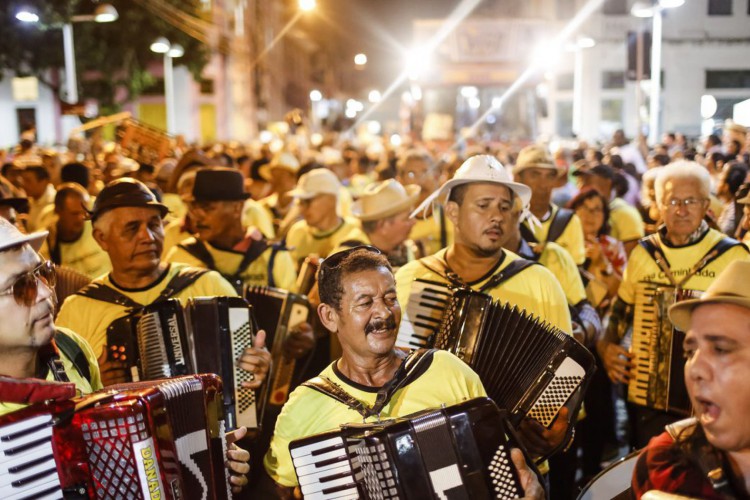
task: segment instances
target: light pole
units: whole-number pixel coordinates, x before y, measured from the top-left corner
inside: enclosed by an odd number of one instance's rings
[[[662,57],[662,32],[663,10],[678,7],[684,4],[684,0],[654,0],[652,4],[648,5],[643,2],[636,2],[631,9],[631,14],[637,17],[652,17],[651,72],[650,95],[649,138],[649,142],[653,145],[658,143],[660,135],[660,112]]]
[[[164,79],[165,93],[165,99],[167,130],[168,134],[174,134],[176,122],[175,113],[174,91],[173,72],[173,63],[172,59],[180,57],[184,55],[184,48],[178,44],[171,44],[165,37],[160,37],[151,44],[150,48],[152,52],[163,54]]]
[[[584,77],[583,52],[584,50],[595,46],[595,42],[592,38],[586,37],[579,37],[571,48],[574,52],[573,101],[572,132],[579,136],[581,132],[583,119],[583,104],[584,98],[583,85]]]

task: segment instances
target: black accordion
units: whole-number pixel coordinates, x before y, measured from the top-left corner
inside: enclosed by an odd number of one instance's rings
[[[511,420],[516,423],[526,416],[536,420],[546,427],[550,426],[561,409],[576,391],[585,389],[595,368],[594,356],[570,335],[510,305],[494,302],[490,296],[470,290],[458,289],[452,295],[435,338],[434,347],[450,351],[469,365],[480,377],[489,397],[501,408],[509,411]],[[570,414],[575,415],[577,407]],[[583,398],[578,398],[579,405]]]
[[[224,390],[223,396],[228,429],[244,426],[251,430],[259,428],[258,409],[254,390],[242,387],[242,382],[250,381],[250,374],[236,366],[236,362],[246,347],[251,347],[255,328],[252,310],[244,300],[238,297],[205,297],[189,299],[185,307],[176,299],[169,299],[151,304],[135,315],[114,323],[107,333],[108,352],[111,358],[128,362],[132,380],[154,380],[196,373],[216,373],[222,377]]]
[[[272,406],[281,407],[287,400],[292,384],[296,363],[294,359],[287,359],[283,353],[283,344],[290,331],[295,327],[308,319],[310,305],[306,296],[292,293],[285,290],[270,287],[254,286],[246,289],[245,298],[253,308],[259,329],[263,329],[266,333],[266,345],[270,346],[273,364],[269,374],[268,397],[265,403]]]
[[[435,335],[440,327],[445,312],[449,305],[455,288],[447,284],[421,279],[416,279],[412,282],[408,301],[403,307],[403,313],[395,346],[408,349],[415,349],[433,346]]]
[[[156,382],[125,384],[72,400],[40,403],[0,417],[0,493],[5,498],[92,498],[104,500],[128,498],[197,499],[232,499],[225,462],[226,448],[220,380],[214,375],[194,375]]]
[[[510,449],[519,445],[512,428],[506,420],[506,414],[487,398],[478,398],[453,406],[427,410],[405,417],[372,424],[346,424],[338,430],[293,441],[289,447],[300,487],[305,499],[403,499],[448,498],[455,499],[484,498],[513,499],[523,497],[523,490],[510,457]]]
[[[659,410],[672,412],[687,416],[691,413],[691,406],[684,380],[684,369],[685,361],[683,345],[686,333],[675,329],[669,320],[668,308],[673,304],[681,301],[700,297],[701,292],[695,290],[679,289],[669,285],[646,282],[639,282],[636,287],[636,297],[631,345],[634,366],[628,385],[628,401],[643,406]]]

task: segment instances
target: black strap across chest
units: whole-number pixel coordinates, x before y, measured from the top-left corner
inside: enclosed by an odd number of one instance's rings
[[[497,287],[529,267],[539,263],[523,258],[518,258],[510,263],[504,268],[490,277],[477,291],[482,292],[486,292]],[[444,278],[452,285],[459,288],[474,288],[469,285],[449,267],[446,261],[435,256],[429,256],[419,260],[421,265]]]
[[[546,240],[554,242],[558,240],[567,227],[574,215],[574,211],[564,208],[558,208],[554,214],[551,221]],[[520,227],[522,236],[525,240],[534,243],[538,243],[539,241],[530,227],[522,223]]]

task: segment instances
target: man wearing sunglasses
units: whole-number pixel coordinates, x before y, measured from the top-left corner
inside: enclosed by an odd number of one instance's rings
[[[102,352],[99,361],[104,386],[127,381],[126,368],[122,362],[109,359],[106,350],[107,329],[116,321],[121,321],[132,312],[133,303],[141,307],[166,298],[175,298],[185,302],[189,298],[205,296],[236,296],[234,288],[216,272],[194,268],[178,263],[168,264],[161,259],[163,240],[163,218],[169,209],[157,201],[152,192],[142,183],[133,179],[126,178],[110,182],[97,197],[90,215],[93,226],[93,235],[97,242],[110,256],[112,272],[97,279],[64,302],[56,322],[77,332],[87,340],[95,352]],[[240,361],[240,366],[254,374],[253,380],[245,384],[255,390],[263,382],[270,363],[270,355],[263,348],[266,336],[259,334],[256,339],[256,346],[247,347]]]
[[[706,169],[694,162],[680,161],[664,167],[655,182],[656,201],[664,225],[655,233],[640,240],[630,256],[604,338],[598,342],[597,349],[608,375],[613,382],[627,383],[631,375],[632,356],[627,349],[618,344],[633,323],[635,303],[644,298],[636,296],[639,282],[656,283],[699,292],[705,291],[715,279],[732,261],[750,259],[747,247],[715,230],[710,229],[704,219],[709,206],[710,176]],[[678,415],[629,404],[632,445],[638,448],[645,446],[650,438],[660,433],[664,426],[678,419]]]
[[[96,356],[86,341],[68,329],[56,328],[53,322],[55,302],[54,288],[55,282],[54,265],[40,258],[38,251],[47,236],[47,232],[23,234],[5,219],[0,218],[0,315],[3,319],[0,325],[0,371],[3,376],[21,379],[37,378],[48,381],[70,382],[75,385],[45,384],[40,382],[33,391],[21,390],[15,391],[4,385],[0,400],[0,415],[10,412],[32,403],[58,397],[70,397],[102,388]]]
[[[425,409],[454,404],[486,394],[478,375],[453,355],[444,351],[415,351],[409,355],[394,348],[401,315],[394,277],[388,259],[372,246],[359,246],[333,254],[322,262],[318,275],[320,299],[318,314],[325,328],[338,337],[342,347],[342,356],[322,371],[320,376],[300,386],[291,394],[278,419],[271,445],[264,461],[265,469],[274,482],[263,497],[292,498],[297,481],[289,450],[289,443],[294,440],[333,429],[342,424],[405,416]],[[515,450],[513,460],[519,472],[527,498],[543,498],[543,492],[534,475],[527,467],[522,454]]]

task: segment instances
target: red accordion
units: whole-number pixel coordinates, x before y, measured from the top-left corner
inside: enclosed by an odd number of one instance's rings
[[[84,498],[109,499],[132,498],[191,499],[230,499],[231,495],[225,463],[226,447],[223,414],[221,381],[216,375],[194,375],[145,383],[125,384],[72,400],[41,403],[0,417],[0,493],[5,498]]]

